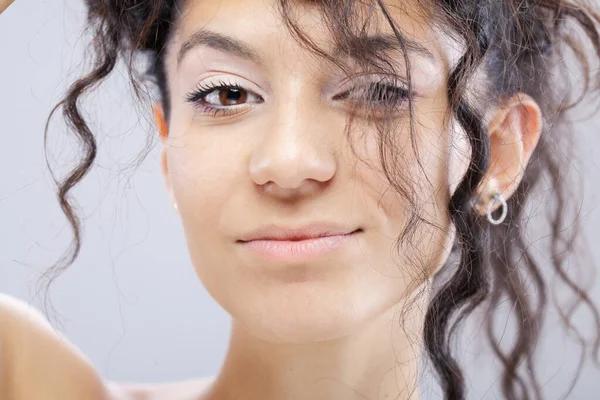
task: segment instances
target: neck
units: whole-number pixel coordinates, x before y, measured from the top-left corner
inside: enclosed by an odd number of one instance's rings
[[[382,399],[419,400],[418,373],[424,312],[429,297],[425,294],[402,313],[402,306],[393,307],[351,334],[331,340],[311,343],[275,343],[262,340],[251,334],[240,324],[233,320],[230,346],[224,363],[217,377],[209,397],[217,399],[274,400],[286,399],[305,400],[345,399],[350,400],[377,400]]]

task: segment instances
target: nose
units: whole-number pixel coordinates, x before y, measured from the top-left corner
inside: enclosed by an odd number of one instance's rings
[[[268,131],[264,136],[264,140],[255,149],[251,157],[249,169],[251,178],[267,192],[273,195],[284,197],[307,195],[319,189],[325,183],[332,179],[336,171],[336,153],[333,143],[339,143],[333,137],[337,129],[343,130],[324,108],[311,94],[297,90],[272,108],[266,124]]]

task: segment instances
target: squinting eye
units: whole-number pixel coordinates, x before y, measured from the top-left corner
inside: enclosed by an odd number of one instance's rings
[[[405,88],[392,85],[381,82],[376,82],[368,87],[366,90],[362,87],[353,89],[340,95],[335,98],[337,100],[349,98],[351,93],[353,94],[352,98],[360,102],[367,102],[369,106],[397,107],[409,99],[410,95],[409,91]]]
[[[409,93],[406,88],[389,85],[381,84],[378,83],[372,86],[372,90],[368,93],[373,96],[373,103],[377,104],[381,103],[385,105],[397,105],[403,102],[409,98]]]

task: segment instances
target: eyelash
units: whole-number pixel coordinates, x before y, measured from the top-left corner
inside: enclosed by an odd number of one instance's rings
[[[218,83],[214,83],[203,85],[199,85],[185,97],[186,101],[191,103],[200,110],[203,114],[212,114],[212,117],[231,115],[237,113],[235,111],[243,107],[232,107],[228,106],[224,107],[217,107],[209,105],[205,101],[205,97],[217,91],[226,89],[229,90],[237,90],[249,93],[253,93],[240,86],[232,83],[227,83],[223,81],[219,81]]]
[[[213,106],[206,102],[205,98],[209,95],[222,90],[236,90],[246,93],[246,97],[251,96],[261,97],[239,85],[229,82],[219,81],[218,83],[214,83],[203,85],[199,85],[191,92],[185,96],[185,100],[192,104],[204,114],[209,114],[213,117],[233,115],[241,108],[248,108],[246,107],[231,106],[217,107]],[[370,82],[369,89],[365,91],[367,95],[384,95],[384,106],[396,108],[400,107],[412,96],[406,88],[402,86],[396,86],[383,79],[379,81]],[[334,97],[337,99],[345,99],[353,92],[365,93],[359,89],[354,88]],[[377,103],[371,102],[367,108],[376,109],[380,107],[381,102]],[[392,92],[391,98],[386,94],[391,90]]]
[[[374,95],[379,96],[383,95],[387,96],[382,101],[388,106],[397,107],[401,105],[411,97],[412,97],[407,88],[403,86],[397,86],[392,82],[383,78],[378,81],[368,82],[368,89],[364,91],[356,87],[337,96],[334,97],[337,99],[346,99],[351,92],[358,92],[359,94],[371,96]],[[370,103],[372,108],[377,108],[382,102]],[[391,99],[388,95],[390,91],[393,93]]]

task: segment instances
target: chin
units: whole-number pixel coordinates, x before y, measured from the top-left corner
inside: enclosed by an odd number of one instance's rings
[[[276,295],[271,296],[267,293],[257,294],[252,302],[249,298],[242,304],[237,304],[236,310],[231,310],[232,318],[251,334],[266,341],[282,343],[305,343],[331,340],[347,336],[361,329],[370,321],[381,315],[395,303],[396,299],[391,298],[386,301],[380,296],[373,296],[373,290],[368,296],[353,292],[321,287],[317,285],[303,284],[301,289],[291,289],[283,296],[281,291]]]

